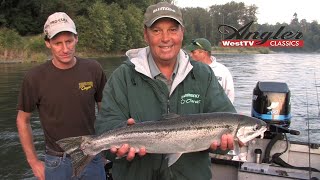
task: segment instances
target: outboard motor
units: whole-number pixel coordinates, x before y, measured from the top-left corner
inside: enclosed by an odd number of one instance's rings
[[[265,133],[264,136],[265,139],[270,139],[264,151],[264,158],[262,159],[262,163],[274,163],[283,167],[286,167],[299,169],[308,170],[312,169],[312,171],[320,172],[320,171],[314,168],[310,167],[296,167],[289,164],[283,160],[280,156],[287,151],[290,143],[286,137],[286,133],[293,135],[298,135],[301,133],[298,131],[289,129],[291,121],[291,110],[290,91],[286,83],[276,82],[258,82],[255,87],[253,91],[252,104],[251,116],[255,117],[264,121],[267,123],[268,129]],[[278,140],[282,140],[285,138],[287,146],[283,152],[278,152],[271,155],[271,151],[273,147]],[[262,149],[255,149],[258,159],[260,159],[260,155],[262,154]]]
[[[286,83],[278,82],[258,82],[255,87],[253,91],[252,103],[251,116],[258,118],[264,121],[268,124],[268,130],[265,134],[265,138],[272,138],[274,134],[278,132],[280,127],[283,130],[290,130],[286,128],[290,127],[291,117],[291,108],[290,95],[290,91]]]

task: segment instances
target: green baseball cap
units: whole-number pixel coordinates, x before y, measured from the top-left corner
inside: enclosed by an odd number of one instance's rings
[[[192,40],[192,41],[186,48],[187,50],[191,52],[195,50],[200,49],[210,52],[211,52],[212,48],[211,49],[211,44],[207,39],[203,38],[199,38]]]
[[[149,6],[146,11],[144,15],[144,24],[148,27],[152,26],[153,23],[159,19],[164,18],[170,18],[176,20],[179,24],[183,26],[183,23],[182,14],[179,8],[176,6],[167,2],[159,2],[159,3],[152,5]]]

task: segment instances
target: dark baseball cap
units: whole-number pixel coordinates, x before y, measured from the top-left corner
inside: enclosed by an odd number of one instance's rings
[[[170,18],[176,20],[179,24],[183,26],[183,23],[182,14],[179,8],[176,6],[167,2],[159,2],[159,3],[152,5],[149,6],[146,11],[144,15],[144,24],[148,27],[152,26],[153,23],[159,19],[164,18]]]
[[[192,40],[192,41],[186,48],[187,50],[191,52],[195,50],[200,49],[210,52],[211,52],[212,48],[211,49],[211,44],[207,39],[203,38],[199,38]]]

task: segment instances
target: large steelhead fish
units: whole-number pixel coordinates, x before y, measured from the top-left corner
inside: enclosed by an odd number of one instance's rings
[[[140,147],[145,147],[147,153],[168,154],[167,157],[169,159],[168,167],[176,162],[183,153],[202,151],[208,149],[214,140],[220,143],[221,135],[228,133],[232,134],[235,140],[245,143],[264,133],[267,129],[264,121],[251,117],[233,113],[202,113],[204,114],[181,115],[171,115],[163,119],[157,121],[137,123],[133,125],[123,127],[106,132],[98,136],[85,136],[73,137],[62,139],[57,142],[65,152],[71,156],[74,171],[74,175],[78,175],[83,169],[92,159],[96,155],[102,151],[110,149],[112,147],[119,147],[125,143],[134,148],[138,151]]]

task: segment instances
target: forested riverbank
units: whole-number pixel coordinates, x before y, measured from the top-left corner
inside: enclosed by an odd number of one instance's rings
[[[0,5],[0,62],[25,62],[42,61],[48,59],[49,53],[44,44],[42,32],[44,23],[47,17],[52,13],[58,11],[64,11],[73,18],[77,26],[77,30],[79,34],[79,41],[77,49],[78,55],[84,57],[98,57],[119,56],[124,55],[125,50],[146,46],[143,36],[143,14],[146,8],[151,4],[159,2],[161,0],[146,0],[130,1],[100,0],[58,0],[54,1],[36,0],[25,1],[21,0],[14,1],[3,1]],[[293,12],[292,19],[288,19],[288,23],[280,22],[274,25],[264,24],[258,24],[256,15],[259,9],[257,6],[232,1],[222,5],[214,5],[207,9],[201,8],[185,8],[181,9],[183,14],[185,28],[184,45],[190,43],[192,39],[202,37],[206,38],[213,44],[213,53],[258,53],[267,54],[271,52],[278,52],[301,53],[319,52],[320,46],[320,26],[317,21],[308,22],[306,19],[299,19],[299,15]],[[226,38],[226,34],[221,33],[218,29],[219,25],[223,24],[239,28],[252,21],[255,21],[250,28],[250,32],[257,32],[261,34],[264,32],[269,32],[274,34],[282,28],[282,33],[289,32],[296,33],[301,31],[304,44],[303,48],[258,48],[254,49],[242,48],[221,48],[218,43]],[[174,0],[167,0],[169,2],[174,4]]]

